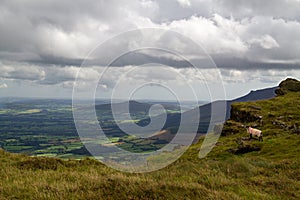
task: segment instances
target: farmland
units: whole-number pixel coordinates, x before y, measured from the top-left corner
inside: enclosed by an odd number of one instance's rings
[[[28,155],[54,157],[61,158],[80,158],[89,156],[89,152],[84,147],[77,133],[73,118],[72,109],[72,104],[70,100],[26,99],[1,99],[0,104],[0,148],[13,153],[23,153]],[[134,146],[133,138],[125,134],[119,129],[114,120],[109,106],[106,101],[98,101],[96,108],[97,115],[99,122],[105,133],[112,143],[116,143],[120,141],[130,141],[127,145],[123,144],[124,147],[139,148],[139,146]],[[136,122],[148,116],[148,110],[141,106],[149,104],[140,104],[141,109],[133,110],[131,114],[132,118],[131,122]],[[175,106],[168,106],[167,112],[172,113],[178,113],[179,109]],[[149,150],[154,150],[161,147],[161,143],[156,146],[150,146]],[[103,141],[96,141],[97,144],[105,145]],[[121,121],[121,123],[128,123],[128,120]],[[138,148],[133,151],[139,151]],[[135,141],[140,142],[140,140]]]

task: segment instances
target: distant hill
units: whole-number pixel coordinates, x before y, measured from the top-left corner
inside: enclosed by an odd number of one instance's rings
[[[170,114],[167,115],[167,119],[164,128],[170,130],[174,133],[177,132],[180,122],[181,118],[185,118],[190,123],[184,126],[191,126],[191,125],[195,126],[195,123],[199,125],[198,129],[198,133],[203,134],[208,131],[209,124],[211,120],[211,110],[213,105],[217,108],[223,108],[225,103],[226,110],[226,114],[225,119],[226,120],[230,117],[231,105],[236,102],[245,102],[261,100],[274,98],[276,96],[275,92],[278,87],[269,88],[253,91],[246,95],[232,100],[216,101],[185,112],[181,114],[180,113]],[[224,122],[223,116],[216,116],[214,123],[220,123]],[[151,119],[144,119],[137,124],[141,125],[148,124]],[[195,121],[198,112],[200,112],[200,121]],[[155,118],[161,118],[164,116],[158,116]]]
[[[128,107],[127,106],[129,103],[129,109],[130,113],[141,112],[143,112],[148,113],[149,109],[155,104],[149,103],[140,102],[133,100],[128,101],[130,102],[123,102],[111,104],[112,103],[96,105],[96,110],[107,111],[111,111],[112,104],[116,110],[124,111],[123,110]],[[179,106],[171,104],[165,103],[161,105],[166,109],[176,110],[179,109]]]
[[[276,92],[275,92],[278,88],[278,86],[270,88],[269,88],[253,91],[252,91],[248,94],[239,98],[232,100],[226,102],[228,102],[226,115],[226,119],[228,119],[230,117],[231,105],[232,103],[239,102],[246,102],[262,100],[270,99],[275,97],[276,96]]]
[[[274,87],[270,88],[262,89],[260,90],[252,91],[248,94],[239,98],[231,100],[216,101],[211,103],[205,104],[197,108],[192,109],[182,113],[167,113],[167,116],[165,124],[161,130],[169,130],[155,137],[157,139],[167,142],[171,141],[175,135],[178,131],[179,125],[185,129],[182,129],[188,133],[194,132],[195,128],[198,134],[195,138],[194,143],[198,141],[199,137],[203,134],[206,134],[209,130],[209,125],[212,124],[211,129],[216,124],[224,123],[230,116],[231,109],[231,105],[236,102],[244,102],[268,99],[272,98],[276,96],[275,91],[279,87]],[[139,118],[135,123],[140,126],[144,127],[151,123],[151,119],[147,116],[150,107],[155,104],[133,101],[129,101],[129,109],[130,113],[145,113],[146,115],[142,115],[144,119]],[[211,121],[212,111],[211,112],[212,106],[218,110],[226,107],[225,116],[221,114],[219,116],[218,114],[214,116],[214,121]],[[111,114],[111,104],[103,104],[101,105],[96,105],[96,111],[105,111]],[[126,134],[121,130],[113,123],[113,133],[107,133],[105,134],[119,136]],[[127,107],[126,103],[123,102],[114,104],[116,110],[120,111],[120,113],[124,113],[124,108]],[[165,109],[176,110],[180,110],[179,107],[173,104],[163,104]],[[153,116],[152,121],[160,122],[165,120],[165,115],[158,115],[154,117]],[[147,132],[151,133],[157,131],[150,128]],[[186,123],[184,124],[181,123],[181,119],[185,119]],[[130,124],[124,124],[122,125],[125,127],[130,127]],[[198,113],[200,113],[200,120],[197,120]],[[194,127],[193,131],[190,127]],[[136,133],[137,135],[140,133]]]
[[[166,121],[164,128],[169,130],[173,133],[177,132],[181,119],[181,118],[185,118],[190,123],[185,126],[199,126],[197,133],[206,133],[208,129],[209,124],[211,120],[211,110],[212,106],[219,107],[221,108],[225,103],[226,110],[226,114],[225,121],[229,118],[230,114],[231,104],[235,102],[243,102],[260,100],[272,98],[276,96],[275,91],[278,87],[273,87],[265,89],[253,91],[246,95],[232,100],[217,101],[203,105],[199,107],[185,112],[181,114],[179,113],[168,113]],[[136,113],[140,112],[147,113],[153,104],[151,103],[143,103],[136,101],[131,100],[129,103],[129,113]],[[104,111],[111,112],[111,108],[112,104],[109,103],[107,104],[96,105],[96,110],[100,111]],[[127,106],[127,103],[123,102],[119,103],[114,103],[114,108],[122,113]],[[179,106],[173,104],[169,104],[165,103],[167,104],[162,104],[166,110],[180,110]],[[148,117],[137,122],[137,124],[141,126],[147,126],[150,122],[150,118]],[[223,116],[217,116],[215,123],[224,122]],[[155,117],[154,116],[155,120],[161,121],[165,120],[163,115],[159,115]],[[200,121],[196,121],[197,117],[197,112],[201,111],[200,112]]]
[[[212,106],[220,107],[221,106],[224,104],[226,104],[226,118],[224,119],[228,119],[230,117],[231,105],[232,103],[239,102],[245,102],[261,100],[270,99],[275,97],[276,95],[276,93],[275,92],[278,87],[271,87],[273,88],[269,88],[253,91],[252,91],[248,94],[244,96],[232,100],[216,101],[199,107],[200,113],[201,116],[202,114],[201,120],[206,121],[210,120],[211,116],[211,110]],[[193,113],[193,111],[189,111],[187,112]],[[218,121],[219,120],[215,121],[218,122]],[[183,115],[185,114],[184,112]],[[221,120],[223,119],[218,119]]]
[[[254,101],[268,99],[272,98],[276,96],[276,92],[275,94],[276,89],[278,89],[278,86],[270,88],[269,88],[257,90],[255,91],[252,90],[250,93],[246,95],[233,100],[230,101],[232,102],[241,102]]]

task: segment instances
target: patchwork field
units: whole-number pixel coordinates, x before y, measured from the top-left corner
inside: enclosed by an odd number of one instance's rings
[[[78,136],[75,126],[73,118],[71,101],[67,100],[11,100],[11,102],[7,101],[1,101],[0,114],[0,148],[13,153],[21,153],[29,155],[65,158],[81,158],[91,155],[84,147]],[[143,146],[133,144],[141,142],[138,140],[133,141],[134,138],[125,134],[119,129],[114,120],[110,109],[110,105],[103,101],[96,107],[99,122],[105,133],[109,138],[110,142],[115,143],[122,141],[124,148],[130,148],[134,151],[141,151]],[[133,119],[129,122],[137,122],[147,117],[150,104],[140,103],[138,109],[133,109],[131,115]],[[179,108],[174,105],[167,105],[167,113],[179,113]],[[150,151],[160,148],[162,144],[153,144],[146,147]],[[92,140],[95,144],[104,145],[108,147],[105,142],[100,140],[96,141]],[[119,123],[129,123],[127,119]],[[127,145],[123,144],[128,141]]]

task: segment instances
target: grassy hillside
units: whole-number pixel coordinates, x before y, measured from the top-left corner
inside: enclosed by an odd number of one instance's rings
[[[299,132],[300,112],[300,92],[284,89],[284,94],[270,100],[232,104],[231,119],[225,124],[223,134],[213,151],[206,158],[199,160],[198,155],[203,138],[196,144],[190,147],[188,151],[176,162],[164,169],[146,174],[131,174],[118,172],[90,159],[78,161],[49,158],[33,158],[22,155],[10,154],[0,150],[0,199],[103,199],[271,199],[300,199],[300,136]],[[264,142],[259,142],[255,139],[249,140],[243,125],[255,126],[264,132]]]

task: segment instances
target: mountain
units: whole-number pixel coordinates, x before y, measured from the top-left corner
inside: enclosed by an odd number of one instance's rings
[[[135,101],[130,101],[127,103],[128,102],[113,103],[113,104],[111,103],[96,105],[96,110],[109,111],[111,110],[112,106],[118,110],[119,110],[126,107],[127,109],[127,104],[129,104],[129,110],[132,112],[147,112],[151,106],[150,104],[146,103],[142,103]]]
[[[204,134],[212,130],[208,130],[210,122],[214,124],[222,123],[230,117],[231,107],[232,104],[238,102],[245,102],[261,100],[270,99],[275,97],[276,95],[275,91],[279,88],[277,87],[268,88],[254,91],[252,91],[247,95],[231,100],[222,100],[209,103],[185,112],[181,114],[179,113],[172,114],[168,114],[165,125],[163,129],[169,130],[172,133],[177,133],[181,119],[184,118],[187,124],[181,124],[181,126],[186,127],[194,127],[198,125],[197,133]],[[225,107],[226,109],[225,114],[226,116],[216,114],[214,117],[215,121],[211,121],[212,112],[212,108],[215,108],[216,111],[221,113],[223,113],[219,110]],[[137,124],[143,126],[150,123],[150,119],[148,118],[138,122]],[[155,117],[155,120],[163,120],[164,116],[160,115]],[[198,113],[200,113],[200,120],[196,121]],[[168,139],[171,140],[173,137]]]
[[[252,91],[248,94],[239,98],[233,100],[227,101],[227,107],[226,118],[227,120],[230,116],[231,106],[232,103],[241,102],[245,102],[256,101],[270,99],[275,97],[276,95],[276,91],[278,88],[278,86],[270,88],[269,88],[257,90],[256,91]]]
[[[165,115],[161,115],[156,109],[152,110],[157,115],[151,118],[148,116],[149,110],[156,103],[140,102],[132,100],[128,102],[123,102],[111,104],[111,103],[96,105],[96,111],[98,116],[101,116],[100,123],[101,127],[104,127],[106,135],[117,137],[127,136],[126,132],[133,133],[138,136],[146,135],[150,135],[154,133],[159,129],[167,131],[155,136],[156,139],[167,142],[171,141],[180,127],[182,132],[187,133],[198,133],[194,142],[196,142],[201,135],[211,131],[214,127],[214,125],[222,123],[230,117],[231,103],[252,101],[272,98],[276,96],[275,91],[278,87],[269,88],[255,91],[252,91],[248,94],[239,98],[231,100],[216,101],[211,103],[205,104],[199,107],[181,113],[167,112],[167,118]],[[124,121],[121,129],[115,122],[112,113],[112,105],[117,113],[119,119]],[[179,111],[180,107],[176,105],[164,103],[163,106],[165,110],[175,111]],[[125,122],[129,121],[126,113],[128,113],[128,104],[129,106],[129,112],[131,116],[131,122]],[[130,123],[135,122],[138,126],[146,128],[141,129],[137,128]],[[158,127],[160,123],[165,121],[162,128]],[[197,117],[200,112],[200,119]],[[212,108],[214,109],[214,113],[212,113]],[[213,114],[213,122],[211,119]],[[183,118],[185,122],[181,122]],[[222,109],[227,109],[222,111]]]
[[[182,113],[168,113],[165,124],[163,128],[168,130],[172,133],[177,133],[178,129],[181,119],[184,118],[186,122],[185,127],[194,127],[198,126],[197,132],[203,134],[207,132],[210,124],[212,114],[211,113],[211,108],[216,108],[217,113],[222,108],[226,108],[226,111],[223,112],[214,116],[215,121],[212,123],[221,123],[228,119],[230,115],[231,104],[237,102],[243,102],[260,100],[272,98],[276,96],[275,91],[278,87],[269,88],[253,91],[246,95],[232,100],[214,101],[216,102],[209,103],[185,112],[181,114]],[[129,101],[129,111],[132,115],[132,113],[148,113],[149,109],[155,104],[149,103],[143,103],[135,101]],[[126,102],[120,102],[122,103],[96,105],[96,111],[105,111],[111,113],[111,108],[113,104],[114,109],[123,114],[128,105]],[[140,126],[144,126],[148,125],[152,121],[149,117],[138,121],[137,124]],[[179,110],[179,106],[167,104],[163,104],[163,107],[167,110]],[[152,120],[156,121],[164,121],[165,117],[164,115],[159,115],[152,118]],[[200,113],[200,121],[197,120],[198,113]],[[223,114],[225,113],[225,119]]]
[[[224,104],[226,104],[226,115],[225,119],[227,120],[230,117],[231,105],[232,104],[236,102],[245,102],[263,100],[270,99],[275,97],[276,95],[276,93],[275,92],[278,87],[271,87],[273,88],[259,89],[261,90],[252,91],[248,94],[244,96],[232,100],[216,101],[199,107],[200,113],[203,113],[204,116],[200,119],[204,119],[204,121],[210,120],[211,116],[211,112],[212,106],[216,106],[217,108],[223,105]],[[223,120],[220,118],[215,122],[218,122],[219,120]]]
[[[239,98],[230,101],[233,102],[244,102],[253,101],[269,99],[275,97],[276,95],[275,91],[278,89],[278,86],[275,87],[263,89],[258,90],[254,91],[253,90],[248,94]]]
[[[113,106],[115,110],[122,111],[129,105],[129,112],[132,113],[141,112],[148,113],[149,109],[155,104],[151,103],[148,103],[140,102],[133,100],[128,101],[130,102],[111,103],[96,105],[96,110],[107,111],[111,111],[112,106]],[[178,110],[179,108],[179,106],[171,104],[165,103],[163,104],[162,104],[165,109],[170,110]]]

